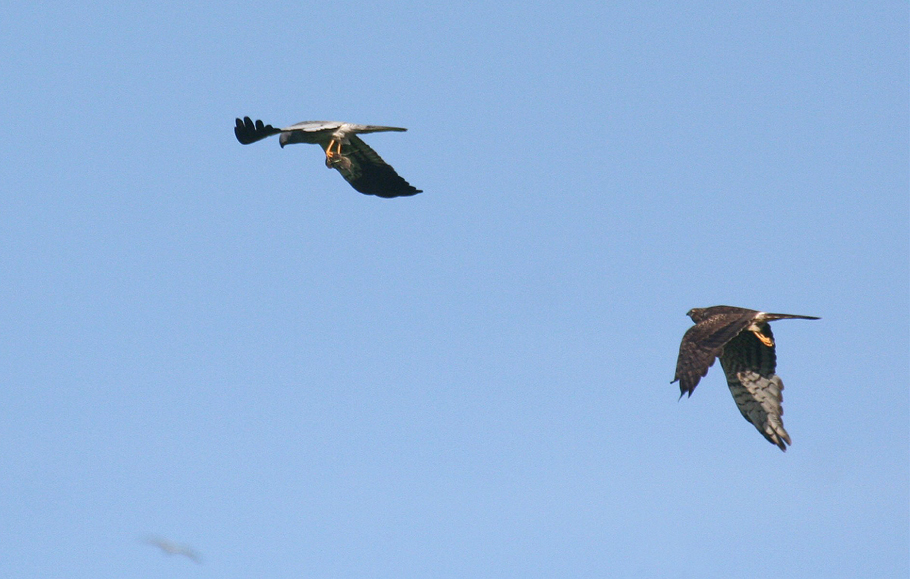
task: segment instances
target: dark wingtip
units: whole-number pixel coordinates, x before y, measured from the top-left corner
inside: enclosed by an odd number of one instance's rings
[[[688,395],[686,396],[690,398],[694,390],[694,387],[690,389],[685,386],[681,383],[679,387],[680,389],[680,395],[678,400],[681,400],[684,395]],[[678,376],[675,379],[671,381],[671,384],[675,383],[680,380]]]
[[[388,165],[378,166],[362,165],[362,173],[360,178],[349,182],[354,189],[363,194],[376,196],[384,198],[392,198],[413,196],[422,192],[411,185],[401,177]]]
[[[267,137],[282,132],[270,125],[266,125],[260,120],[253,121],[250,117],[247,116],[242,119],[236,117],[234,130],[235,136],[240,143],[245,145],[258,141]]]

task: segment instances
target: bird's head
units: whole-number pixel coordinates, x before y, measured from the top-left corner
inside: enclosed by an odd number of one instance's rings
[[[285,148],[283,147],[289,142],[290,138],[290,133],[288,132],[282,132],[279,136],[279,143],[281,148]]]
[[[691,318],[693,322],[697,323],[701,321],[704,317],[704,308],[693,308],[688,311],[686,315]]]

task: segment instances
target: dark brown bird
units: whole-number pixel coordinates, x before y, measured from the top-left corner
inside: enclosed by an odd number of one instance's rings
[[[729,306],[714,306],[707,308],[694,308],[686,314],[696,323],[684,335],[681,343],[674,382],[679,381],[681,394],[690,396],[702,377],[719,357],[732,395],[742,415],[769,441],[784,451],[791,440],[783,424],[782,391],[785,387],[776,373],[776,355],[774,339],[768,322],[783,319],[801,319],[816,320],[821,318],[809,316],[770,313]]]
[[[366,125],[328,121],[307,121],[278,129],[259,120],[254,122],[248,117],[236,118],[234,131],[237,139],[242,145],[250,144],[277,134],[282,148],[287,144],[304,143],[321,145],[326,154],[325,164],[329,168],[336,169],[354,189],[364,194],[388,198],[414,195],[422,192],[411,185],[403,178],[357,135],[363,133],[385,132],[389,131],[402,132],[407,129],[397,127]]]
[[[159,537],[147,537],[143,542],[159,548],[167,555],[181,555],[197,563],[202,563],[201,556],[194,550],[188,546],[179,544],[165,538]]]

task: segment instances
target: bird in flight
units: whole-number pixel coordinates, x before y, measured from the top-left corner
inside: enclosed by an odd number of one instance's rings
[[[720,358],[729,388],[742,415],[769,441],[784,451],[791,440],[783,424],[782,391],[785,387],[776,372],[776,345],[768,322],[783,319],[799,319],[816,320],[821,318],[809,316],[770,313],[729,306],[714,306],[706,308],[695,308],[686,313],[696,324],[687,330],[681,342],[674,381],[679,381],[681,394],[690,396],[702,377],[706,375],[716,358]]]
[[[169,555],[182,555],[197,563],[201,563],[201,557],[195,550],[185,545],[178,544],[168,539],[159,537],[148,537],[143,542],[159,548],[165,553]]]
[[[364,194],[388,198],[414,195],[422,192],[411,185],[403,178],[357,135],[363,133],[394,131],[403,132],[405,128],[356,124],[328,121],[305,121],[280,129],[265,124],[260,120],[253,122],[249,116],[242,119],[237,118],[234,130],[237,140],[242,144],[247,145],[278,133],[280,146],[298,143],[319,144],[325,152],[325,163],[328,168],[336,169],[354,189]]]

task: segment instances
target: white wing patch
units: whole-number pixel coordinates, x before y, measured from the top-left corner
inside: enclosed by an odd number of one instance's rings
[[[344,123],[333,121],[304,121],[280,129],[283,131],[293,131],[298,130],[308,132],[313,132],[329,130],[335,130],[341,127]]]

